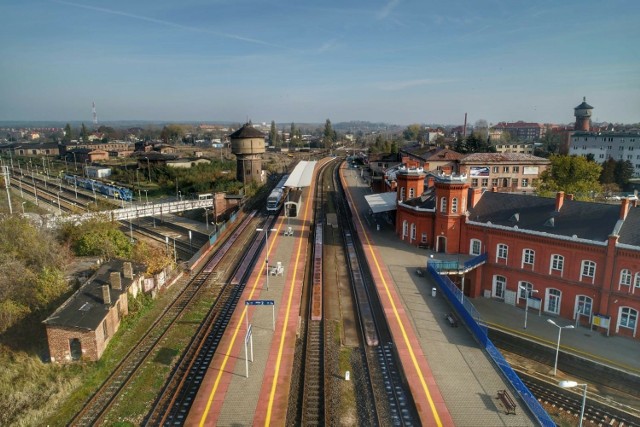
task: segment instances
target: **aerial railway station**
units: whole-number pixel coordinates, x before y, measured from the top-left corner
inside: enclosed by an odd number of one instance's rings
[[[296,339],[302,314],[306,309],[301,306],[305,283],[305,256],[311,243],[315,248],[313,259],[318,259],[318,238],[310,239],[310,234],[324,227],[311,227],[314,215],[312,203],[306,203],[293,226],[293,237],[283,234],[288,220],[283,214],[276,220],[273,231],[268,237],[268,255],[263,251],[261,257],[268,258],[271,264],[278,262],[285,268],[283,276],[272,276],[258,263],[246,286],[210,366],[185,420],[185,425],[282,425],[286,424],[290,395],[296,387],[292,384]],[[348,203],[352,207],[357,238],[362,244],[393,338],[392,352],[397,352],[417,412],[414,421],[402,421],[399,425],[483,425],[534,425],[535,416],[519,404],[516,414],[506,415],[499,403],[493,408],[481,397],[510,387],[464,328],[452,329],[440,315],[451,310],[443,297],[430,297],[430,289],[420,289],[421,297],[412,299],[412,308],[404,308],[407,301],[403,288],[407,286],[416,287],[416,279],[405,267],[403,274],[396,267],[388,268],[385,263],[412,265],[422,265],[425,255],[419,252],[403,255],[403,260],[396,260],[398,244],[387,242],[388,247],[372,245],[370,230],[363,226],[361,215],[368,210],[364,197],[367,191],[356,175],[350,175],[342,169],[341,178],[347,190]],[[317,308],[321,303],[314,298],[309,322],[319,321],[323,318]],[[304,199],[311,202],[316,197],[314,184],[300,190]],[[243,305],[242,301],[273,301],[274,320],[270,309],[260,305]],[[319,288],[316,279],[324,276],[315,266],[311,271],[315,289]],[[245,346],[253,345],[253,358],[246,360]],[[382,347],[382,343],[368,339],[370,348]],[[336,265],[325,259],[325,273],[328,263],[334,276]],[[319,168],[331,160],[322,160],[315,168]],[[333,376],[344,377],[345,372],[335,372]]]

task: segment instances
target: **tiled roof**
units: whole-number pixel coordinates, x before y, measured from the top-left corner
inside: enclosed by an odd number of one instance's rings
[[[464,157],[463,155],[459,153],[449,149],[441,148],[437,148],[425,146],[425,147],[416,146],[401,150],[412,155],[418,157],[427,161],[441,161],[458,160]]]
[[[540,164],[550,164],[549,160],[544,158],[535,156],[530,154],[518,153],[473,153],[463,157],[460,161],[461,164],[474,163],[513,162],[523,163],[524,162]]]
[[[476,206],[470,209],[469,221],[488,223],[510,227],[516,226],[520,229],[528,230],[569,237],[574,237],[601,242],[606,241],[609,235],[612,234],[619,217],[620,205],[586,202],[565,199],[560,212],[555,212],[555,199],[509,193],[491,192],[487,191],[482,196]]]
[[[623,224],[619,232],[619,238],[618,242],[624,244],[636,246],[640,246],[640,207],[631,207]]]
[[[545,126],[541,123],[537,123],[525,122],[520,121],[518,122],[508,122],[510,123],[502,122],[497,124],[492,127],[494,129],[507,129],[530,128],[542,128]]]

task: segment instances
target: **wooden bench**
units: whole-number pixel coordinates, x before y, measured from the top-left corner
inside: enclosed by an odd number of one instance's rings
[[[445,316],[445,318],[452,327],[458,327],[458,323],[456,317],[451,313],[447,313]]]
[[[507,390],[498,390],[497,397],[501,402],[505,409],[505,414],[516,414],[516,408],[517,406],[513,398],[509,394]]]

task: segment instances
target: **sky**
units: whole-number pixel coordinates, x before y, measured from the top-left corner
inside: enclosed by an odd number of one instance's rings
[[[92,105],[94,101],[99,120],[206,121],[301,123],[339,122],[357,120],[405,125],[413,123],[461,124],[467,112],[469,124],[481,119],[491,123],[520,120],[547,123],[573,123],[573,109],[585,97],[593,109],[593,120],[624,123],[640,123],[640,0],[551,0],[547,1],[491,0],[176,0],[2,0],[0,6],[0,120],[92,121]]]

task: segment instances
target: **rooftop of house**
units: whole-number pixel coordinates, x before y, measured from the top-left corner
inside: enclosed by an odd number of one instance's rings
[[[253,127],[251,123],[247,123],[241,127],[241,128],[229,135],[229,138],[235,139],[250,138],[265,138],[265,135],[261,132]]]
[[[460,164],[479,163],[504,163],[502,162],[523,163],[548,164],[551,162],[547,159],[529,154],[519,153],[473,153],[465,156],[460,160]]]
[[[89,330],[96,330],[107,314],[110,308],[116,304],[121,294],[125,293],[136,278],[146,270],[142,264],[132,264],[133,272],[133,279],[126,278],[121,273],[121,289],[113,289],[110,285],[110,272],[123,272],[124,260],[111,260],[110,262],[103,264],[93,276],[84,284],[52,314],[42,323],[51,326],[56,326]],[[104,304],[102,286],[109,285],[110,304]]]

